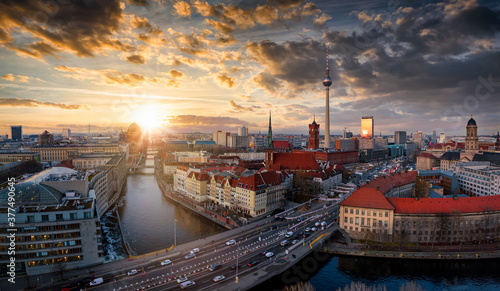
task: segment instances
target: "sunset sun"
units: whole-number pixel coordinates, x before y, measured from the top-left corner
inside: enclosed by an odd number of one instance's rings
[[[152,104],[150,104],[145,106],[138,109],[133,115],[133,119],[140,125],[143,130],[153,130],[160,127],[163,124],[159,110],[157,106]]]

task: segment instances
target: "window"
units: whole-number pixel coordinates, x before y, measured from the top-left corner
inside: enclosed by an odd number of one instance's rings
[[[70,213],[70,220],[76,220],[77,218],[77,213]]]
[[[349,220],[352,225],[353,222],[353,218],[350,218]]]
[[[61,221],[59,220],[63,220],[63,214],[56,214],[56,220]]]
[[[45,222],[49,221],[49,215],[42,215],[42,222]]]
[[[359,215],[359,209],[356,209],[356,215]]]
[[[345,213],[348,213],[348,208],[345,208]]]
[[[35,222],[35,218],[34,215],[28,215],[27,218],[27,222]]]
[[[348,222],[348,218],[346,217],[345,216],[344,222],[347,223]]]
[[[365,224],[365,218],[361,218],[361,225],[364,226]]]
[[[389,217],[389,213],[387,212],[385,212],[385,217]]]
[[[353,209],[350,209],[350,214],[353,214]]]
[[[384,224],[385,227],[388,227],[388,221],[385,221]]]
[[[361,212],[361,215],[365,215],[365,211],[363,209]]]
[[[373,216],[375,216],[376,218],[377,214],[376,211],[373,211]]]
[[[359,223],[359,218],[356,218],[355,221],[356,225],[360,224]]]

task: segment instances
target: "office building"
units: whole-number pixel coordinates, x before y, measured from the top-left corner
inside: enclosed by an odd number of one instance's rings
[[[67,128],[64,128],[62,131],[62,135],[64,138],[68,138],[71,137],[71,129]]]
[[[399,144],[406,144],[407,139],[406,132],[407,131],[395,131],[394,138],[394,144],[398,145]]]
[[[241,136],[248,136],[248,128],[244,126],[240,128],[238,128],[238,135]]]
[[[22,129],[22,125],[18,125],[16,126],[11,126],[11,140],[18,141],[23,139]]]
[[[372,139],[373,138],[374,130],[374,121],[373,116],[363,116],[361,120],[361,137],[368,139]]]

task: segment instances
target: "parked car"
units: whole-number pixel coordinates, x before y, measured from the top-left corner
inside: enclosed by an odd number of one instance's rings
[[[247,264],[250,268],[251,267],[255,265],[259,264],[260,261],[256,260],[252,261]]]
[[[232,245],[236,243],[237,242],[233,239],[232,239],[228,241],[227,240],[226,245],[230,246],[228,245]]]
[[[182,283],[188,281],[188,278],[186,276],[182,276],[177,279],[177,283]]]
[[[195,257],[196,255],[193,253],[191,253],[187,255],[186,254],[185,259],[190,259]]]
[[[171,260],[167,260],[169,259],[166,260],[162,262],[161,263],[162,266],[168,265],[172,263]]]
[[[130,271],[126,274],[129,276],[136,275],[138,273],[136,269],[134,269]]]
[[[213,280],[214,282],[218,282],[223,280],[226,278],[222,275],[218,275],[220,276],[216,276]]]

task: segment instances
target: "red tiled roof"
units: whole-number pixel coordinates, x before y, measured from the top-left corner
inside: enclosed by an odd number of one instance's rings
[[[246,189],[254,190],[262,190],[266,189],[270,185],[274,186],[280,184],[281,180],[279,176],[276,172],[272,171],[266,171],[268,172],[257,173],[249,177],[241,177],[238,181],[238,187]]]
[[[210,176],[208,174],[202,173],[192,172],[187,176],[190,178],[192,178],[194,176],[196,180],[201,181],[206,181],[210,179]]]
[[[422,153],[417,156],[420,157],[432,158],[436,159],[437,158],[433,155],[429,153]]]
[[[57,166],[59,167],[64,167],[68,168],[73,169],[74,167],[72,163],[72,159],[68,159],[70,160],[66,160],[62,162],[62,163]]]
[[[380,191],[372,188],[360,188],[352,193],[347,199],[340,203],[340,205],[366,208],[381,209],[385,209],[394,210],[394,207]]]
[[[375,188],[379,187],[379,190],[384,194],[388,193],[392,188],[414,183],[418,173],[417,171],[411,171],[409,172],[404,172],[397,174],[383,177],[379,177],[362,186],[362,188]]]
[[[487,211],[500,211],[500,195],[494,196],[462,197],[456,199],[452,198],[421,198],[417,200],[413,198],[388,198],[389,202],[396,207],[395,213],[421,214],[427,214],[450,213],[456,212],[463,213],[473,213]]]
[[[443,148],[443,144],[441,143],[438,143],[430,145],[426,148],[431,149],[441,149]]]
[[[461,142],[459,142],[458,144],[457,142],[456,148],[459,149],[465,149],[465,143]]]
[[[273,141],[273,147],[278,148],[286,148],[290,147],[290,143],[287,141]]]
[[[283,169],[300,170],[298,169],[307,170],[319,170],[320,168],[314,157],[314,155],[310,153],[274,153],[273,159],[273,163],[272,168],[276,170]]]

